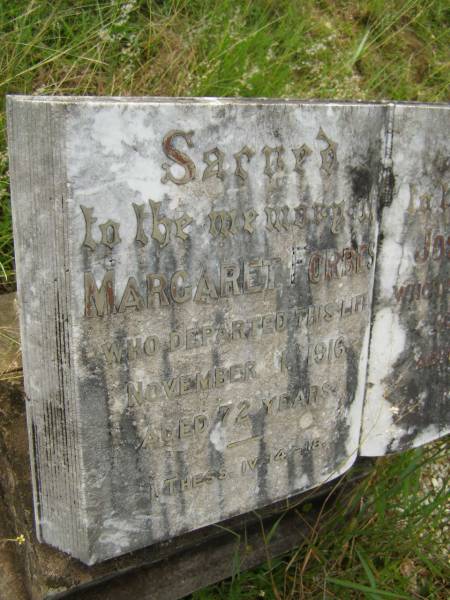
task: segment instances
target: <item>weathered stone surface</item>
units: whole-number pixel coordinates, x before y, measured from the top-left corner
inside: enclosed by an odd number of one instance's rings
[[[55,99],[14,97],[8,102],[17,265],[22,312],[23,357],[34,473],[36,517],[39,537],[90,564],[265,505],[336,477],[351,465],[357,453],[365,377],[376,238],[376,210],[388,106],[364,104],[311,104],[295,102],[204,100]]]
[[[392,193],[382,208],[380,229],[381,237],[377,264],[367,392],[361,441],[362,454],[375,456],[420,445],[450,432],[449,385],[448,370],[450,353],[448,333],[450,325],[448,308],[450,240],[448,228],[450,212],[450,163],[449,142],[450,108],[439,106],[395,105],[392,116]]]
[[[36,519],[39,538],[91,564],[270,504],[335,478],[349,468],[358,453],[376,455],[428,441],[448,431],[447,393],[448,351],[447,259],[448,159],[445,148],[449,108],[385,104],[203,99],[122,99],[13,97],[8,101],[13,204],[28,422],[33,470]],[[373,319],[367,403],[362,419],[372,315]],[[382,244],[372,309],[377,243]]]
[[[137,598],[141,600],[176,599],[236,573],[289,550],[326,523],[317,521],[319,514],[327,514],[335,501],[340,506],[351,506],[346,493],[351,493],[354,480],[368,473],[371,463],[360,462],[338,482],[334,481],[266,509],[240,516],[225,522],[222,527],[210,526],[93,566],[87,566],[65,554],[35,539],[24,394],[21,381],[0,382],[0,600],[46,600],[64,598],[107,600],[125,598]],[[12,294],[2,297],[3,307],[13,306]],[[279,520],[279,525],[268,543],[268,534],[274,522]],[[14,541],[20,534],[26,541],[21,545]],[[302,502],[308,503],[308,511],[302,511]]]

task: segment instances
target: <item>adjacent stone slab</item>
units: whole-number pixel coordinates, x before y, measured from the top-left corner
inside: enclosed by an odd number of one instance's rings
[[[365,382],[377,229],[377,200],[385,187],[386,134],[391,108],[383,105],[268,101],[50,98],[11,97],[8,104],[13,203],[25,381],[33,468],[36,518],[39,538],[91,564],[257,508],[326,482],[348,469],[357,456]]]
[[[450,110],[441,106],[398,105],[393,109],[391,134],[392,194],[387,198],[381,214],[381,238],[377,266],[373,311],[374,323],[371,337],[370,358],[361,445],[362,454],[374,456],[418,446],[450,432],[449,386],[448,370],[450,357],[449,336],[450,321],[448,309],[450,241],[448,226],[450,214],[450,163],[449,140]]]

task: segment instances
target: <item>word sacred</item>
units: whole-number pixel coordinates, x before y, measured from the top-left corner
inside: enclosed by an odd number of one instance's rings
[[[194,147],[193,141],[194,131],[172,130],[165,135],[162,142],[163,152],[173,162],[161,164],[165,172],[162,178],[162,183],[172,182],[178,185],[182,185],[188,183],[196,178],[197,167],[191,157],[175,146],[175,140],[180,139],[184,140],[189,149]],[[203,152],[203,161],[206,165],[202,177],[202,182],[213,177],[224,179],[225,175],[224,163],[225,155],[217,146]],[[325,144],[320,151],[321,159],[321,169],[326,175],[330,175],[337,165],[337,152],[338,144],[331,140],[320,127],[316,140]],[[273,147],[265,145],[262,151],[264,158],[264,173],[270,179],[278,172],[284,170],[285,164],[284,158],[285,148],[281,145]],[[255,149],[245,145],[242,149],[233,155],[235,162],[234,175],[244,181],[248,178],[248,173],[244,166],[244,161],[248,164],[255,155]],[[305,143],[298,147],[291,150],[295,160],[294,171],[301,173],[303,164],[313,152]],[[183,169],[183,174],[178,176],[172,172],[171,167],[175,164]]]

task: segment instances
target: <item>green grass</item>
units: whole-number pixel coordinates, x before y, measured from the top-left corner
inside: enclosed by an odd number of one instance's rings
[[[321,0],[220,0],[135,0],[128,3],[108,0],[0,0],[0,291],[15,287],[3,95],[7,93],[46,94],[259,96],[334,99],[447,101],[450,87],[450,6],[447,0]],[[444,443],[380,461],[372,478],[357,487],[352,502],[352,519],[345,519],[340,511],[328,510],[319,533],[314,530],[297,552],[275,560],[257,570],[237,575],[232,581],[194,595],[195,600],[263,598],[420,598],[443,599],[449,597],[445,585],[448,557],[443,550],[449,534],[439,537],[445,517],[444,483],[429,487],[430,493],[424,496],[424,481],[449,454]]]
[[[427,447],[388,458],[379,459],[374,472],[358,485],[343,505],[330,502],[317,527],[312,528],[297,550],[281,558],[275,558],[255,571],[238,573],[233,579],[193,595],[192,600],[251,600],[259,598],[286,600],[303,599],[357,599],[380,600],[392,598],[447,600],[450,590],[448,586],[449,572],[448,530],[450,511],[448,500],[448,470],[443,468],[448,460],[448,444],[443,440]]]

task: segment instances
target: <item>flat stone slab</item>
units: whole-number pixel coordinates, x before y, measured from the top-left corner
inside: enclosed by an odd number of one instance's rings
[[[371,338],[370,358],[361,445],[361,453],[376,456],[417,446],[445,435],[450,429],[449,388],[449,369],[450,351],[449,340],[450,318],[448,305],[450,242],[448,226],[450,217],[450,183],[449,110],[431,106],[399,105],[395,107],[392,134],[392,164],[393,190],[381,213],[381,240],[377,262],[376,282],[373,306],[374,322]]]
[[[409,109],[390,104],[334,103],[258,100],[10,97],[8,104],[13,207],[25,378],[34,481],[36,520],[39,538],[91,564],[263,507],[331,480],[348,470],[358,455],[367,372],[371,317],[375,319],[369,382],[372,392],[364,419],[363,451],[369,454],[401,448],[378,439],[380,421],[373,407],[392,414],[392,404],[379,403],[381,388],[396,386],[397,335],[386,320],[385,305],[376,282],[376,304],[372,315],[372,295],[376,268],[384,279],[385,260],[376,267],[378,233],[382,232],[382,251],[388,247],[399,176],[420,173],[421,151],[411,151],[412,167],[405,152],[413,141],[395,129]],[[448,128],[448,109],[417,106],[417,127]],[[443,434],[445,425],[436,430],[436,418],[443,419],[442,412],[430,417],[427,439]],[[414,313],[419,337],[424,310]],[[381,284],[391,291],[397,283],[392,277]],[[382,348],[384,331],[394,348]],[[402,411],[410,396],[398,395]],[[410,242],[410,229],[401,230],[401,235]]]

